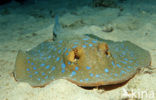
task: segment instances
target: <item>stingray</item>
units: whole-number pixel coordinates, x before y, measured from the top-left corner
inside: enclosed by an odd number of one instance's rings
[[[132,78],[136,74],[138,69],[149,66],[151,62],[151,58],[149,52],[134,44],[129,41],[121,41],[115,42],[111,40],[106,40],[98,37],[94,35],[88,34],[81,36],[70,34],[70,35],[65,32],[61,26],[58,21],[58,17],[55,18],[55,23],[53,31],[53,41],[45,41],[28,51],[19,50],[16,60],[15,64],[15,68],[13,73],[16,80],[20,82],[25,82],[29,83],[32,87],[41,87],[46,85],[55,80],[61,79],[65,79],[79,86],[89,87],[92,86],[108,85],[121,83],[126,81]]]

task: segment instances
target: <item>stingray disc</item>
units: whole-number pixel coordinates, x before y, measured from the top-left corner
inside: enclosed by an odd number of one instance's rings
[[[15,68],[14,73],[15,78],[17,81],[26,82],[33,86],[44,86],[54,80],[61,79],[66,79],[80,86],[94,86],[114,84],[120,83],[126,81],[136,74],[138,68],[144,67],[150,65],[151,59],[149,52],[128,41],[116,42],[83,36],[83,37],[75,39],[67,40],[59,40],[52,42],[47,41],[40,44],[29,51],[24,52],[19,50],[16,60]]]

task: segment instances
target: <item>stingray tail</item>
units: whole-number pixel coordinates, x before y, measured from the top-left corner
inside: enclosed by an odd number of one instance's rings
[[[63,33],[63,29],[59,22],[59,16],[57,14],[55,17],[55,23],[53,29],[53,40],[55,41],[58,37],[59,35]]]

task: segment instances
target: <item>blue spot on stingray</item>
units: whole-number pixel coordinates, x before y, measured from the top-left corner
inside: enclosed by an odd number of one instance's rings
[[[66,71],[63,69],[62,72],[63,73]]]
[[[90,76],[93,77],[93,73],[90,73]]]
[[[30,71],[29,67],[28,69],[27,67],[27,71]]]
[[[130,60],[128,61],[131,63],[134,61]]]
[[[49,69],[50,65],[48,65],[47,64],[46,69]]]
[[[38,68],[34,67],[32,68],[35,70]]]
[[[43,63],[39,66],[43,67],[45,64]]]
[[[128,68],[133,68],[130,66],[128,66]]]
[[[66,66],[63,62],[61,65],[62,68],[65,68]]]
[[[61,50],[59,50],[58,53],[61,53]]]
[[[27,62],[30,63],[30,61]]]
[[[88,40],[88,38],[84,38],[83,40]]]
[[[44,76],[45,74],[43,71],[42,75]]]
[[[69,66],[71,63],[69,60],[68,62]]]
[[[88,66],[85,68],[88,69],[88,70],[92,68]]]
[[[126,74],[126,72],[122,70],[120,74]]]
[[[63,43],[62,39],[61,41],[60,39],[59,43]]]
[[[125,55],[127,53],[124,51],[123,50],[122,55]]]
[[[105,71],[106,73],[110,71],[106,68]]]
[[[96,77],[99,77],[98,73],[97,75],[96,73]]]
[[[51,55],[49,55],[48,58],[51,58]]]
[[[128,61],[128,59],[126,58],[123,59],[126,61]]]
[[[41,52],[40,54],[41,58],[43,55]]]
[[[54,65],[51,69],[53,72],[55,70],[55,66]]]
[[[83,82],[83,80],[80,80],[80,82]]]
[[[38,74],[37,70],[36,72],[33,73]]]
[[[77,67],[75,67],[76,72],[79,68]]]
[[[38,81],[40,81],[40,78],[37,78]]]
[[[28,76],[32,78],[32,75],[30,75]]]
[[[60,57],[58,57],[57,56],[56,61],[59,61]]]
[[[90,44],[88,45],[91,47],[94,45]]]
[[[52,57],[55,58],[55,55]]]
[[[67,49],[66,47],[64,50],[64,53]]]
[[[71,76],[77,75],[76,74],[76,72],[74,71],[72,71]]]
[[[44,78],[47,79],[49,77],[47,76]]]
[[[118,67],[121,68],[121,65],[117,64]]]
[[[136,66],[138,66],[137,62],[135,65]]]
[[[113,61],[112,60],[112,64],[115,68],[115,65]]]
[[[120,55],[120,57],[123,57],[123,55]]]
[[[86,45],[82,45],[83,49],[84,48],[88,47]]]
[[[78,46],[75,45],[71,48],[76,48]]]
[[[78,42],[74,42],[74,44],[78,44]]]
[[[124,61],[120,61],[121,63],[126,64],[128,63]]]
[[[86,78],[85,81],[88,81],[90,79]]]
[[[66,56],[69,54],[67,51]]]
[[[71,51],[70,47],[68,50],[69,51]]]
[[[118,76],[119,75],[115,73],[114,76]]]
[[[55,51],[58,49],[56,48],[52,49]]]
[[[93,40],[92,43],[97,43],[97,41]]]

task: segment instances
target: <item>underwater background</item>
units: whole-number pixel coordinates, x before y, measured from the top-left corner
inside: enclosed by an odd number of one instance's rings
[[[156,34],[156,0],[0,0],[0,100],[156,100]],[[80,35],[87,34],[92,34],[106,40],[119,41],[129,41],[148,51],[151,56],[151,65],[142,69],[130,80],[128,82],[117,85],[102,86],[90,88],[83,88],[76,85],[64,79],[56,80],[50,83],[46,86],[42,88],[37,88],[31,87],[31,85],[25,82],[17,82],[13,76],[12,72],[14,71],[15,67],[16,57],[19,50],[25,51],[30,50],[34,47],[47,40],[51,40],[53,36],[54,19],[57,14],[59,17],[59,21],[63,29],[71,33]]]

